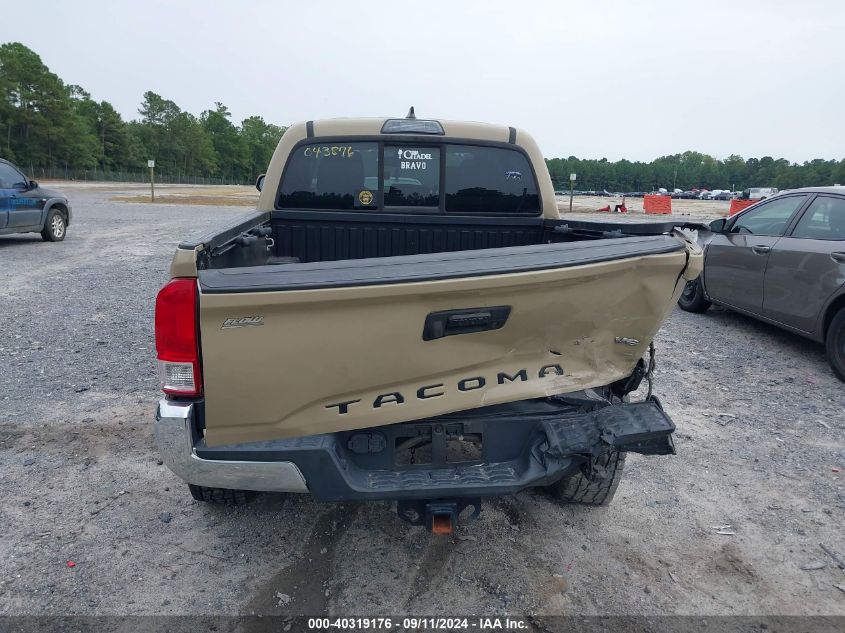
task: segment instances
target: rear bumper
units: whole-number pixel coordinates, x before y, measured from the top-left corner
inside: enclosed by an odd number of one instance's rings
[[[456,413],[419,422],[346,432],[209,448],[196,431],[197,404],[161,400],[156,416],[155,435],[163,460],[172,471],[188,483],[211,487],[264,491],[308,492],[325,501],[360,499],[421,499],[494,496],[513,493],[529,487],[547,485],[582,470],[590,476],[593,459],[608,451],[617,450],[656,455],[675,453],[671,438],[675,427],[656,399],[643,403],[608,405],[606,401],[585,399],[574,403],[571,398],[521,402]],[[480,458],[450,462],[446,444],[472,437],[482,439]],[[411,439],[430,449],[427,464],[400,463],[400,447]]]
[[[175,474],[188,483],[208,487],[248,490],[290,492],[308,492],[304,477],[296,465],[288,461],[249,461],[205,459],[198,456],[195,448],[197,441],[194,420],[194,403],[161,400],[156,413],[155,428],[155,438],[163,461]]]

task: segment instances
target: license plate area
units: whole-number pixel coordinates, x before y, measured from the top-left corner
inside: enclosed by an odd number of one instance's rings
[[[436,466],[456,464],[479,463],[483,461],[483,434],[480,427],[473,429],[475,425],[463,423],[433,423],[429,424],[402,425],[393,436],[393,460],[395,466]]]
[[[436,418],[337,433],[335,450],[341,463],[363,470],[388,470],[397,472],[419,470],[449,470],[482,464],[505,462],[525,458],[527,447],[539,437],[540,430],[537,423],[549,416],[549,403],[523,403],[498,405],[485,410],[459,412]],[[540,419],[534,419],[534,410],[542,415]],[[570,407],[561,405],[560,410],[569,411]]]

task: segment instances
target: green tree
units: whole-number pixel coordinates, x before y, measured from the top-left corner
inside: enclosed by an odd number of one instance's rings
[[[275,149],[285,129],[272,124],[266,123],[261,116],[252,116],[243,121],[240,128],[240,133],[245,145],[245,155],[246,159],[244,176],[248,179],[253,179],[266,170]]]
[[[92,166],[97,161],[91,132],[87,127],[84,118],[77,113],[74,102],[80,96],[76,87],[65,86],[61,79],[45,66],[38,55],[20,43],[8,43],[0,46],[0,86],[3,90],[3,124],[6,134],[6,153],[24,166],[53,166],[71,163],[84,167]]]
[[[174,167],[177,174],[184,174],[189,176],[214,174],[217,170],[220,157],[215,150],[212,139],[199,120],[189,113],[181,112],[170,124],[169,132],[174,154]]]
[[[210,138],[217,157],[217,164],[216,175],[227,178],[244,180],[248,165],[247,147],[237,128],[231,122],[231,114],[226,106],[216,101],[214,110],[203,111],[200,120],[203,128]]]

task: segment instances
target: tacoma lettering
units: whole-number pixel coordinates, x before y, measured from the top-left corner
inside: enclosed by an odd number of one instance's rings
[[[338,412],[342,415],[348,413],[348,406],[355,403],[359,403],[361,399],[356,399],[354,400],[346,401],[338,403],[328,405],[324,408],[330,409],[336,407],[338,408]]]
[[[445,392],[441,391],[434,393],[429,393],[429,390],[440,388],[445,386],[442,384],[437,384],[420,387],[417,391],[417,399],[425,399],[437,397],[445,395]]]
[[[458,384],[458,389],[461,391],[470,391],[474,390],[479,389],[485,386],[486,382],[483,377],[474,377],[472,378],[462,379]]]
[[[510,382],[514,382],[518,379],[522,381],[528,381],[527,371],[523,369],[511,376],[504,372],[499,372],[497,376],[497,380],[498,384],[504,384],[505,381]]]
[[[551,373],[562,376],[565,374],[561,366],[557,364],[550,364],[542,367],[539,372],[539,377],[542,378],[546,376]]]
[[[373,408],[380,408],[384,404],[394,402],[392,403],[400,404],[404,403],[404,397],[398,392],[391,392],[391,393],[379,395],[375,400],[373,404]]]
[[[424,400],[445,396],[448,388],[443,382],[419,387],[416,391],[416,400]],[[379,409],[388,404],[403,405],[406,401],[406,396],[397,390],[377,395],[373,401],[372,408]],[[469,392],[487,388],[487,378],[483,376],[474,376],[458,380],[455,386],[459,392]],[[496,384],[501,385],[530,380],[527,367],[512,373],[501,371],[496,374]],[[565,376],[565,372],[560,364],[549,364],[541,367],[537,373],[537,378],[541,379],[551,376]],[[347,414],[351,405],[361,402],[361,398],[325,405],[326,410],[336,408],[339,415]]]

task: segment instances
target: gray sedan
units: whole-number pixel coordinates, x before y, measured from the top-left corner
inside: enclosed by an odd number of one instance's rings
[[[710,226],[713,233],[706,236],[704,271],[698,279],[687,284],[678,303],[681,308],[690,312],[704,312],[714,303],[754,317],[825,344],[829,361],[838,379],[845,381],[845,187],[795,189],[765,200],[728,219],[715,220]]]

